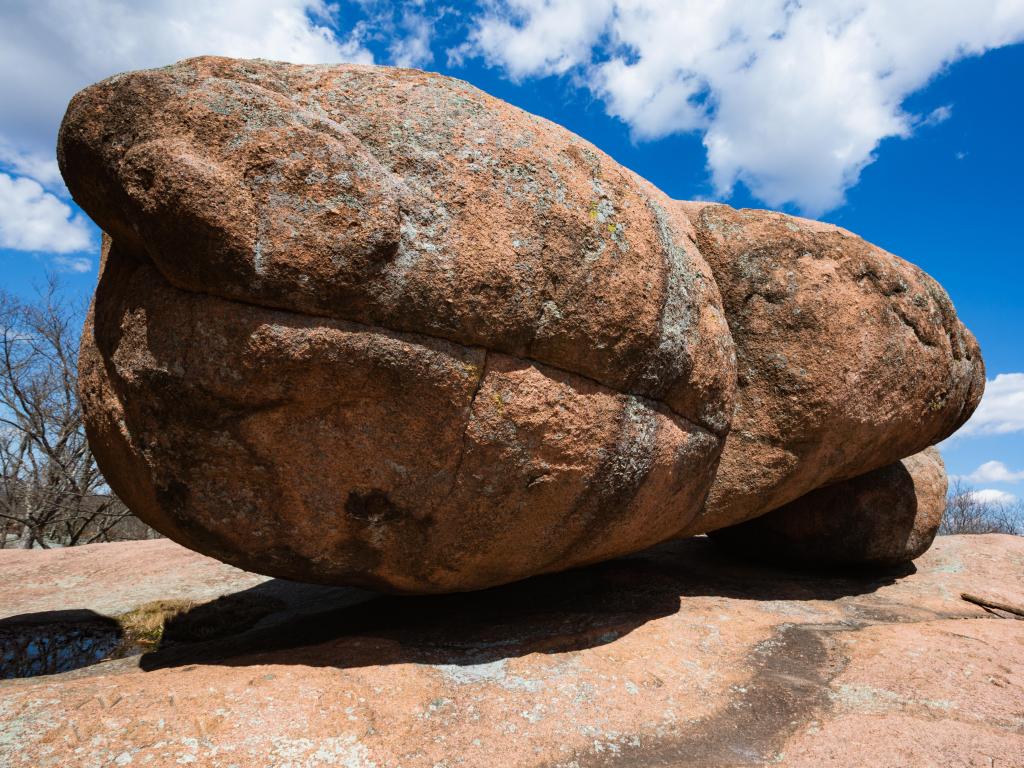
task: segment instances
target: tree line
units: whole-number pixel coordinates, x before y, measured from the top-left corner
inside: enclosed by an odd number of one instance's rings
[[[50,548],[130,538],[149,538],[157,535],[134,516],[108,488],[87,441],[77,393],[77,368],[78,348],[85,306],[71,299],[52,276],[29,301],[0,290],[0,547]]]

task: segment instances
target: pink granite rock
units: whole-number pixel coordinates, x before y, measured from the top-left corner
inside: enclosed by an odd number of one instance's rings
[[[208,57],[104,80],[74,97],[61,128],[58,156],[69,190],[106,233],[102,273],[81,349],[81,397],[91,444],[112,487],[145,522],[190,547],[244,568],[282,577],[416,593],[475,589],[612,558],[677,536],[706,532],[751,519],[825,485],[870,472],[923,449],[951,433],[976,406],[985,377],[975,343],[934,281],[918,269],[841,230],[783,215],[677,203],[575,135],[453,79],[416,71],[347,65],[311,67]]]
[[[309,765],[501,768],[597,767],[649,765],[861,768],[865,766],[1015,766],[1024,752],[1021,716],[1024,664],[1021,622],[999,617],[959,597],[965,592],[1024,605],[1024,538],[988,535],[940,537],[910,575],[884,579],[801,575],[725,559],[705,537],[675,542],[624,559],[476,593],[430,597],[373,597],[355,590],[270,581],[255,585],[252,578],[164,541],[95,545],[63,551],[0,551],[0,576],[12,589],[0,612],[42,610],[58,604],[116,616],[153,597],[203,600],[213,574],[228,594],[221,600],[272,598],[287,606],[260,625],[214,642],[169,644],[155,652],[45,677],[0,681],[0,763],[9,768],[140,765],[156,768]],[[25,596],[19,586],[56,571],[62,575]]]

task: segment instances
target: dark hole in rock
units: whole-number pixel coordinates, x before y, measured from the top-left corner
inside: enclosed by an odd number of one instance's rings
[[[94,664],[112,656],[122,649],[123,632],[117,621],[87,610],[68,610],[16,616],[0,620],[0,680],[66,672]]]
[[[358,520],[374,523],[390,520],[401,516],[401,512],[391,501],[385,491],[374,489],[366,493],[355,491],[350,492],[345,503],[345,510],[347,514]]]

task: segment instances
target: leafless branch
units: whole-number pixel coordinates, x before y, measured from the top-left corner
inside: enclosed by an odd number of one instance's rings
[[[1024,506],[1020,501],[1010,504],[985,500],[975,489],[955,481],[947,498],[947,506],[939,531],[940,535],[959,534],[1004,533],[1019,535],[1024,534]]]

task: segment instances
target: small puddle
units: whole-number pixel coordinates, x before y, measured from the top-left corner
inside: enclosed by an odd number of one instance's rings
[[[121,648],[123,632],[115,620],[88,611],[56,611],[46,613],[22,615],[0,620],[0,679],[22,678],[66,672],[92,665],[112,656]]]

